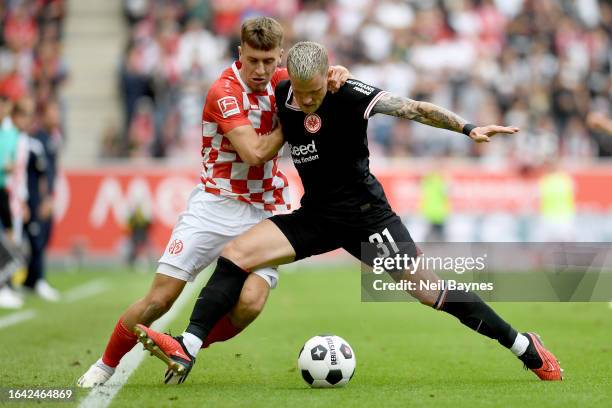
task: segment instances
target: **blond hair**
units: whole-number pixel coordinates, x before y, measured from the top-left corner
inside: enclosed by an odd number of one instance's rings
[[[313,42],[306,41],[296,43],[289,51],[287,55],[287,69],[290,76],[294,79],[305,81],[312,79],[317,74],[327,75],[328,66],[328,56],[325,47],[320,44]]]

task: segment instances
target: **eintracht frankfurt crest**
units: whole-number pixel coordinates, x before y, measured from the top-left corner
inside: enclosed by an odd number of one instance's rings
[[[310,113],[305,117],[304,121],[304,125],[307,131],[311,133],[315,133],[320,130],[322,122],[320,117],[316,114],[314,113]]]

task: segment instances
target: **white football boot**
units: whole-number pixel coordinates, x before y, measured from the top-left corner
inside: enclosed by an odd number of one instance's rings
[[[77,386],[83,388],[94,388],[92,387],[103,385],[110,379],[114,372],[113,368],[107,366],[100,361],[102,360],[99,360],[91,366],[87,371],[87,372],[80,377],[77,382]]]

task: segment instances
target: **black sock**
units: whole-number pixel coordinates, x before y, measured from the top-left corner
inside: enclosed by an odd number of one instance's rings
[[[214,271],[206,285],[202,290],[197,300],[191,315],[190,323],[186,331],[196,336],[204,341],[212,328],[221,318],[229,312],[234,305],[238,302],[243,285],[249,274],[226,258],[219,257]]]
[[[505,321],[475,293],[455,290],[441,291],[440,296],[433,307],[437,309],[442,310],[456,317],[465,325],[479,333],[496,340],[506,348],[510,348],[513,344],[518,333]]]

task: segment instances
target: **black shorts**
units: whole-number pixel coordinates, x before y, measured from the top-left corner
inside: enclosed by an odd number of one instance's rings
[[[366,264],[372,266],[374,257],[386,257],[397,253],[406,254],[410,257],[415,257],[418,251],[407,229],[401,220],[395,213],[377,214],[377,219],[368,218],[366,213],[362,220],[353,220],[349,222],[328,217],[314,211],[302,207],[289,214],[276,215],[269,218],[282,232],[286,236],[296,253],[296,261],[307,257],[332,251],[339,248],[343,248],[352,255]]]
[[[10,208],[10,204],[8,191],[4,188],[0,188],[0,221],[4,229],[12,229],[13,226],[12,221],[12,217]]]

